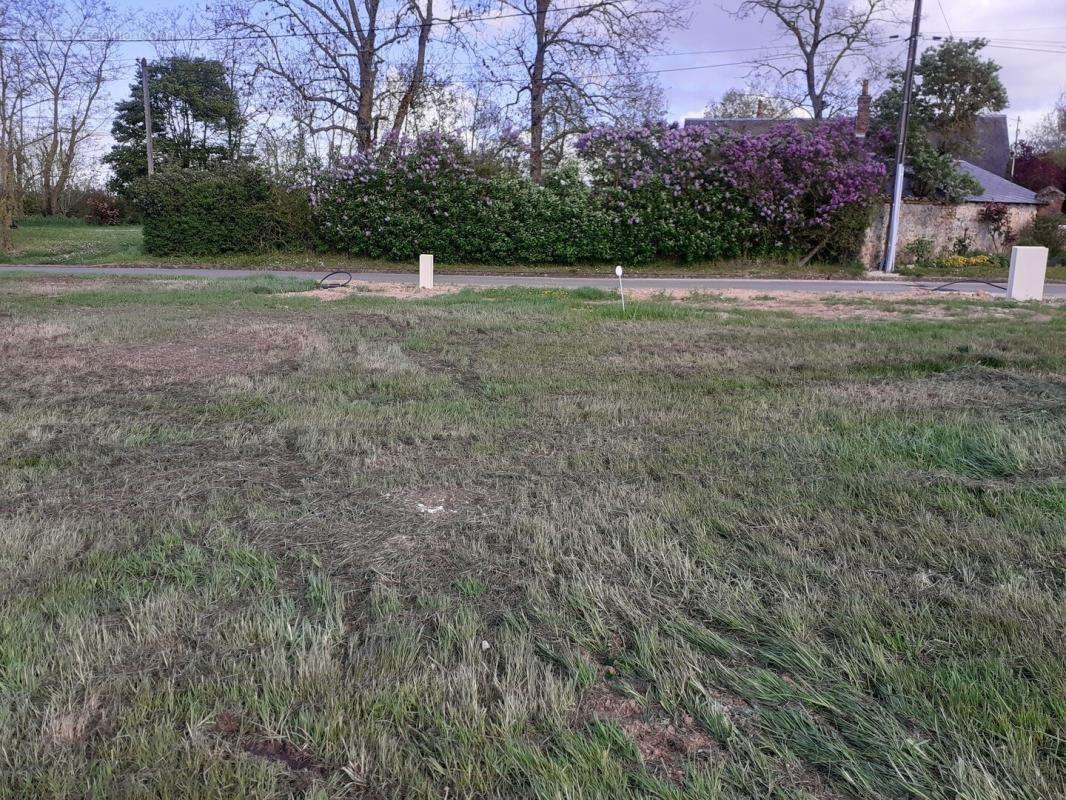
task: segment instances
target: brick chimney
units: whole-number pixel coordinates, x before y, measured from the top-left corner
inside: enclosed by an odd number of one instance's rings
[[[864,80],[862,86],[862,92],[858,98],[856,119],[855,120],[855,136],[859,138],[865,138],[868,132],[870,124],[870,117],[871,97],[869,93],[869,80]]]

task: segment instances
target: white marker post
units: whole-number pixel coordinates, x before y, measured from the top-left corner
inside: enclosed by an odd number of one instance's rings
[[[434,256],[431,254],[421,254],[419,258],[419,289],[432,289],[434,286]]]
[[[622,266],[618,265],[615,269],[615,273],[618,278],[619,286],[619,291],[623,313],[625,310],[625,300],[622,282],[623,270]]]
[[[1021,300],[1043,300],[1048,254],[1048,248],[1035,246],[1016,246],[1012,248],[1007,293],[1008,299]]]

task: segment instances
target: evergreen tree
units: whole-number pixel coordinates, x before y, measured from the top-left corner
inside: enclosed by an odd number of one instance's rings
[[[241,136],[244,124],[235,93],[229,82],[225,68],[219,61],[200,58],[171,57],[149,63],[147,67],[151,109],[155,170],[193,169],[208,170],[235,163],[241,158]],[[147,165],[141,77],[142,68],[138,66],[136,79],[130,86],[130,96],[116,104],[116,118],[111,131],[116,143],[103,160],[112,168],[114,175],[109,184],[112,191],[128,197],[133,181],[147,174]]]

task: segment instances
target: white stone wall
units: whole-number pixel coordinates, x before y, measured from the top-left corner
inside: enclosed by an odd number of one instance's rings
[[[986,224],[978,220],[977,216],[986,203],[941,204],[924,201],[905,201],[901,207],[898,250],[900,259],[907,244],[919,238],[931,239],[936,255],[950,253],[955,240],[960,236],[968,234],[975,250],[991,252],[995,249]],[[875,212],[871,223],[866,232],[860,256],[862,263],[871,269],[879,269],[883,256],[890,205],[886,202]],[[1008,204],[1012,230],[1016,232],[1035,217],[1039,206],[1027,204]]]

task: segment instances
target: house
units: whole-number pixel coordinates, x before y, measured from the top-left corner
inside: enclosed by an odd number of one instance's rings
[[[950,252],[967,241],[972,249],[992,252],[996,246],[987,225],[978,219],[981,210],[989,203],[1003,203],[1007,208],[1011,227],[1015,232],[1028,223],[1043,209],[1057,210],[1062,207],[1062,198],[1045,191],[1036,193],[1010,181],[1011,150],[1006,116],[999,114],[981,115],[976,121],[971,150],[966,159],[958,161],[958,167],[982,185],[982,192],[966,197],[960,203],[945,203],[905,196],[900,215],[899,244],[901,249],[916,239],[930,239],[935,253]],[[807,118],[771,119],[758,117],[749,119],[691,118],[684,120],[684,127],[709,127],[749,135],[758,135],[781,125],[792,125],[807,129],[820,125],[824,121]],[[883,255],[890,205],[887,198],[876,210],[864,238],[859,259],[870,268],[879,268]],[[857,105],[855,120],[856,136],[864,137],[869,129],[871,97],[868,90],[868,82],[864,81]]]

